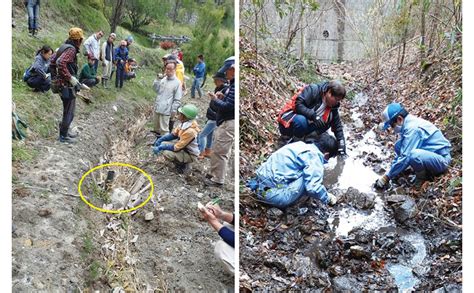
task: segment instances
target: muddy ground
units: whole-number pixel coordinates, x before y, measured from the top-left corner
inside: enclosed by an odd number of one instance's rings
[[[177,174],[172,167],[155,164],[149,143],[154,142],[145,125],[151,114],[151,105],[141,105],[128,101],[127,97],[119,96],[117,100],[89,113],[82,111],[86,106],[80,104],[72,128],[80,134],[79,143],[72,145],[59,144],[56,138],[31,140],[25,141],[39,153],[31,163],[22,162],[13,164],[13,185],[12,286],[13,292],[52,291],[66,292],[95,290],[120,292],[120,288],[139,291],[153,290],[212,291],[233,288],[233,276],[227,274],[213,255],[213,244],[220,239],[216,232],[200,218],[196,206],[198,201],[204,203],[216,197],[221,198],[221,205],[228,210],[233,209],[234,167],[232,156],[224,189],[205,187],[202,183],[209,165],[209,159],[194,164],[191,174],[186,176]],[[116,160],[133,164],[150,174],[155,184],[155,190],[151,201],[137,212],[124,215],[105,214],[89,208],[78,196],[77,185],[82,175],[93,166]],[[194,100],[203,114],[208,104],[208,99]],[[62,107],[59,97],[54,95],[59,121]],[[150,221],[145,221],[144,214],[152,211],[155,217]],[[200,126],[205,124],[204,115],[200,114]]]
[[[374,98],[361,93],[351,101],[345,101],[341,111],[348,147],[348,157],[344,160],[332,158],[325,168],[324,185],[340,199],[335,207],[328,207],[313,199],[305,198],[283,211],[257,202],[247,187],[241,195],[240,211],[242,220],[240,239],[241,291],[267,289],[279,291],[310,289],[316,292],[326,292],[388,290],[435,290],[439,292],[460,292],[462,279],[462,235],[461,226],[443,218],[436,207],[436,202],[444,195],[440,191],[423,189],[417,198],[408,195],[413,187],[413,175],[408,172],[396,180],[386,192],[377,192],[372,186],[376,179],[385,172],[391,161],[393,139],[377,130],[378,113],[373,108],[383,108],[382,101],[377,102]],[[372,109],[364,105],[368,102],[372,104]]]

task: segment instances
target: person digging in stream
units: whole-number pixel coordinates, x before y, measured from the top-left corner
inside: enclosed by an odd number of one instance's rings
[[[257,194],[257,198],[270,205],[280,208],[285,208],[291,205],[304,195],[308,195],[318,199],[324,203],[331,205],[335,204],[337,199],[334,195],[328,192],[322,183],[324,172],[324,165],[330,157],[335,157],[338,153],[338,146],[335,138],[327,133],[323,133],[314,143],[296,142],[284,146],[272,154],[256,171],[256,178],[251,179],[247,182],[247,186]]]
[[[194,162],[199,154],[199,150],[197,141],[197,137],[200,130],[195,119],[198,113],[197,107],[191,104],[187,104],[182,107],[178,108],[178,116],[177,118],[180,123],[172,132],[162,136],[155,141],[153,149],[154,154],[164,153],[158,160],[157,163],[162,163],[168,160],[175,163],[178,173],[187,173],[190,168],[190,163]],[[178,141],[174,143],[165,143],[165,142],[176,140]]]
[[[338,145],[338,154],[345,159],[346,155],[346,147],[342,124],[338,111],[341,101],[346,97],[346,91],[343,85],[337,81],[331,81],[318,84],[313,84],[307,85],[299,90],[283,108],[280,112],[277,119],[281,135],[278,142],[278,148],[290,142],[300,141],[304,140],[306,135],[314,133],[321,135],[331,128],[336,137]]]
[[[399,103],[391,103],[385,109],[382,114],[383,120],[383,130],[390,128],[394,129],[394,133],[399,135],[399,140],[395,143],[394,148],[396,156],[392,163],[389,171],[384,175],[375,181],[375,187],[378,189],[386,189],[390,180],[394,178],[409,167],[413,169],[416,174],[416,179],[417,183],[431,179],[446,172],[451,161],[451,144],[444,136],[440,130],[430,122],[412,115]]]

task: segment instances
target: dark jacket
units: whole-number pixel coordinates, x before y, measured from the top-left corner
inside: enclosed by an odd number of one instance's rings
[[[235,88],[234,79],[232,79],[227,89],[224,93],[225,96],[222,100],[218,99],[214,99],[216,108],[217,108],[216,114],[216,122],[217,126],[221,125],[225,121],[234,119],[234,104]]]
[[[47,79],[47,76],[46,76],[49,71],[49,60],[45,60],[42,56],[40,52],[35,56],[35,60],[31,68],[31,76],[40,76],[44,78],[45,79]]]
[[[317,84],[311,84],[305,87],[301,94],[296,98],[295,105],[295,112],[306,117],[307,119],[312,120],[316,110],[321,106],[322,102],[323,95],[327,90],[328,82]],[[338,106],[332,107],[328,122],[325,127],[321,129],[317,129],[318,135],[326,132],[330,127],[335,134],[338,144],[341,140],[345,141],[344,139],[343,128],[338,111],[340,104],[336,104]]]
[[[120,46],[116,48],[114,54],[114,61],[115,61],[117,66],[123,68],[124,68],[125,64],[125,63],[128,59],[128,54],[129,52],[126,46],[123,50]],[[123,63],[119,62],[121,61],[125,61]]]
[[[216,114],[217,108],[216,103],[214,99],[210,102],[208,109],[207,107],[206,119],[215,121],[217,116],[217,112]],[[225,92],[229,85],[225,84],[220,87],[216,87],[214,91],[214,93],[220,92],[225,93]]]

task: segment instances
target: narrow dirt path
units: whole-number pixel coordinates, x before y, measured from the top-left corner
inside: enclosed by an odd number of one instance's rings
[[[148,145],[152,139],[144,128],[133,144],[128,157],[141,161],[136,163],[153,177],[155,192],[151,202],[135,214],[119,216],[104,214],[87,207],[77,194],[77,182],[86,171],[100,162],[113,144],[117,145],[126,138],[132,124],[129,119],[150,112],[150,107],[131,103],[123,96],[114,101],[90,113],[78,111],[74,124],[76,130],[80,131],[80,141],[73,145],[63,145],[52,139],[28,141],[39,153],[33,162],[15,164],[12,172],[19,178],[13,185],[13,288],[15,292],[30,292],[36,290],[51,290],[70,291],[90,287],[98,289],[130,288],[140,290],[161,288],[195,290],[222,290],[233,286],[233,277],[227,274],[214,257],[212,243],[220,238],[197,214],[196,201],[205,202],[217,196],[221,197],[224,208],[233,209],[233,169],[229,168],[226,189],[207,189],[201,184],[208,162],[198,163],[190,177],[184,177],[167,168],[153,164],[154,158]],[[144,221],[144,214],[152,210],[156,216],[152,221]],[[208,101],[196,101],[202,113]],[[62,109],[58,98],[57,108]],[[136,241],[130,242],[137,235]]]

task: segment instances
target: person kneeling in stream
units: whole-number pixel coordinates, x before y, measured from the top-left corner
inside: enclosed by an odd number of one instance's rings
[[[157,160],[159,164],[166,159],[175,163],[179,173],[184,173],[189,170],[189,164],[195,160],[199,154],[199,149],[197,141],[197,137],[200,131],[197,123],[195,119],[198,113],[197,107],[191,104],[187,104],[182,107],[178,108],[178,119],[180,123],[172,132],[165,135],[156,140],[154,144],[153,151],[156,154],[163,152],[163,156]],[[177,140],[177,142],[173,143],[163,143],[168,141]]]
[[[394,178],[409,167],[413,169],[416,174],[416,178],[417,184],[446,172],[451,161],[451,145],[438,128],[430,122],[412,115],[408,113],[402,105],[398,103],[391,103],[385,109],[382,114],[384,121],[383,130],[387,130],[390,126],[394,131],[394,133],[400,135],[399,140],[395,143],[394,147],[396,155],[392,163],[389,171],[375,182],[376,189],[383,189],[387,187],[390,180]]]
[[[335,196],[327,191],[323,185],[324,165],[329,158],[337,156],[338,152],[338,145],[335,138],[327,133],[320,136],[314,143],[297,142],[288,144],[284,146],[271,155],[266,162],[259,167],[256,172],[256,178],[252,179],[247,182],[247,186],[257,193],[257,197],[264,202],[279,208],[285,208],[296,202],[300,198],[305,194],[318,199],[324,203],[331,205],[335,204],[337,200]]]

